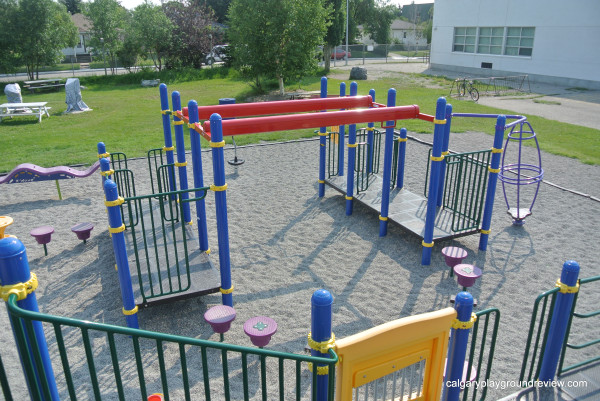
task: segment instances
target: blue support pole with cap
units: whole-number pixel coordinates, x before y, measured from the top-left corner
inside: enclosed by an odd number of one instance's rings
[[[429,265],[431,261],[432,248],[434,244],[433,238],[437,208],[437,195],[439,187],[440,166],[443,159],[442,152],[442,146],[446,121],[445,119],[446,113],[446,98],[440,97],[437,102],[436,111],[434,122],[434,132],[433,147],[431,153],[431,163],[428,192],[426,216],[422,246],[422,265]]]
[[[31,399],[52,400],[60,400],[42,324],[40,321],[24,321],[11,315],[11,323]],[[8,301],[12,294],[17,294],[17,307],[34,312],[39,312],[35,290],[38,285],[37,277],[30,270],[25,247],[21,241],[15,237],[5,235],[0,241],[0,284],[8,294],[4,300]],[[13,287],[12,291],[7,287]]]
[[[211,135],[211,141],[214,182],[210,187],[215,193],[215,200],[217,224],[219,253],[222,301],[222,304],[233,307],[232,293],[234,288],[232,284],[229,241],[227,208],[226,193],[227,185],[225,181],[224,153],[223,150],[225,143],[223,139],[222,120],[221,116],[215,113],[211,115],[210,119]]]
[[[369,175],[373,172],[373,153],[374,145],[373,147],[374,139],[374,122],[369,122],[367,125],[367,165]],[[369,92],[369,96],[371,96],[373,102],[375,102],[375,90],[370,88]]]
[[[159,89],[161,104],[161,110],[163,126],[164,144],[163,150],[166,152],[167,164],[169,164],[168,170],[170,190],[175,191],[177,190],[176,186],[174,165],[174,157],[173,153],[174,149],[172,141],[170,118],[171,110],[169,110],[169,103],[167,87],[165,84],[160,84]]]
[[[132,285],[130,269],[124,236],[125,226],[123,223],[121,213],[121,205],[124,199],[119,197],[116,183],[110,179],[106,179],[104,183],[104,190],[106,199],[105,204],[107,206],[109,222],[109,231],[111,235],[119,279],[120,288],[123,305],[123,313],[126,317],[127,326],[133,328],[139,328],[137,313],[139,308],[136,305]]]
[[[318,190],[318,196],[323,197],[325,193],[325,181],[326,159],[326,148],[327,140],[326,127],[320,127],[319,132],[319,167]],[[327,98],[327,78],[322,76],[321,81],[321,89],[320,98]]]
[[[347,182],[346,199],[346,215],[351,215],[353,211],[354,178],[355,176],[356,152],[356,124],[349,125],[348,150]],[[350,96],[357,96],[357,82],[352,82],[350,86]]]
[[[559,291],[556,296],[555,303],[541,363],[539,377],[539,381],[546,382],[552,381],[555,377],[560,355],[562,351],[568,324],[572,312],[574,299],[579,289],[578,280],[580,269],[578,262],[570,260],[563,264],[560,280],[557,284]]]
[[[177,90],[172,93],[173,116],[173,120],[175,135],[177,161],[174,166],[178,167],[179,182],[179,186],[182,191],[188,190],[187,162],[186,160],[185,149],[184,132],[183,127],[184,121],[179,118],[174,112],[182,110],[180,94]],[[186,224],[191,224],[191,215],[189,202],[186,201],[189,199],[189,192],[184,192],[180,195],[183,202],[182,206],[183,212],[183,219]]]
[[[200,134],[193,129],[194,124],[199,122],[198,109],[198,103],[194,100],[188,101],[188,113],[189,123],[192,127],[189,128],[190,139],[191,145],[194,189],[204,187],[203,173],[201,151]],[[198,228],[198,233],[200,250],[203,252],[209,251],[208,240],[205,199],[195,200]],[[200,191],[195,191],[195,198],[202,198],[204,194]]]
[[[344,125],[339,126],[338,145],[338,176],[344,176],[345,152],[345,130],[346,126]],[[340,86],[340,97],[346,97],[346,83],[341,81]]]
[[[387,234],[389,207],[391,180],[391,175],[393,151],[394,129],[396,122],[394,121],[386,121],[385,131],[384,160],[382,182],[382,190],[380,212],[379,218],[380,222],[379,236],[381,237]],[[388,90],[387,107],[395,107],[396,103],[396,90],[392,88]]]
[[[444,380],[444,394],[442,398],[445,401],[458,401],[461,390],[461,386],[463,378],[463,373],[468,342],[470,331],[475,320],[472,313],[473,309],[473,298],[471,294],[467,292],[460,292],[455,299],[455,309],[457,313],[457,317],[453,323],[451,331],[446,364],[446,374]]]
[[[405,161],[406,157],[407,135],[407,128],[401,128],[399,137],[398,138],[398,152],[397,165],[396,186],[398,189],[402,189],[404,185],[404,181]]]
[[[324,289],[319,289],[312,294],[311,301],[311,331],[309,345],[313,342],[322,343],[330,341],[333,337],[332,328],[332,310],[333,298],[330,292]],[[316,392],[318,401],[326,401],[328,398],[328,369],[326,374],[317,374]],[[327,358],[330,357],[328,353],[323,353],[311,346],[311,356]],[[314,391],[315,382],[313,383],[313,395]],[[312,369],[317,368],[313,366]]]
[[[443,205],[443,198],[445,182],[446,170],[446,162],[445,158],[449,153],[449,138],[451,129],[452,111],[452,105],[447,103],[446,108],[446,121],[443,140],[442,143],[442,155],[444,158],[440,165],[440,178],[438,192],[437,202],[437,206],[440,207]]]
[[[480,233],[479,250],[486,251],[490,232],[493,206],[500,167],[502,147],[506,122],[506,116],[502,115],[497,117],[497,121],[495,129],[494,144],[492,150],[492,155],[490,165],[488,168],[489,172],[488,179],[488,186],[486,191],[486,195]]]

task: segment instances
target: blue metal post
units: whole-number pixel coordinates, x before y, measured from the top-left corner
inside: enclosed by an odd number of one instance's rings
[[[344,176],[345,144],[345,125],[339,126],[338,145],[338,176]],[[341,81],[340,86],[340,97],[346,96],[346,83]]]
[[[311,337],[314,342],[328,342],[332,337],[332,308],[333,298],[330,292],[324,289],[319,289],[312,294],[311,301]],[[317,376],[317,401],[323,401],[327,400],[328,390],[328,374],[322,374]],[[312,356],[328,358],[329,353],[323,353],[312,348],[311,353]],[[313,369],[317,368],[313,366]]]
[[[580,268],[579,264],[576,261],[570,260],[564,263],[561,274],[560,281],[557,285],[562,284],[558,293],[556,299],[545,348],[543,354],[539,376],[539,380],[545,382],[552,381],[555,376],[566,333],[568,323],[571,315],[575,294],[578,290],[577,284]]]
[[[175,115],[173,115],[176,146],[177,160],[174,166],[178,167],[179,183],[180,189],[183,191],[188,189],[187,163],[186,158],[185,151],[184,132],[183,127],[184,121]],[[183,219],[185,223],[192,224],[191,219],[190,204],[185,200],[189,199],[189,192],[185,192],[181,194],[181,200],[184,201],[182,206],[183,210]],[[178,91],[174,91],[172,94],[172,98],[173,112],[182,110],[180,95]]]
[[[433,237],[437,207],[437,194],[439,187],[439,180],[440,166],[443,159],[442,152],[442,145],[444,133],[446,106],[446,98],[440,97],[437,102],[435,119],[434,120],[434,131],[433,148],[431,154],[431,163],[426,214],[422,254],[422,265],[429,265],[431,261],[432,248],[434,244]]]
[[[444,396],[441,398],[445,401],[458,401],[460,393],[468,341],[470,330],[473,323],[471,320],[473,307],[473,298],[471,294],[467,292],[460,292],[455,299],[455,309],[457,312],[457,324],[451,330],[446,366],[446,373],[444,381]],[[468,374],[467,380],[470,378]]]
[[[326,148],[327,140],[326,127],[320,127],[319,132],[319,142],[320,146],[319,153],[319,163],[318,196],[323,197],[325,193],[325,181],[326,159]],[[321,92],[320,94],[321,98],[327,98],[327,78],[322,76],[321,81]]]
[[[396,181],[396,188],[402,189],[404,185],[403,181],[404,181],[405,162],[406,156],[407,134],[407,128],[401,128],[400,133],[398,140],[399,144],[398,149],[397,170]]]
[[[202,162],[201,151],[200,134],[193,128],[189,128],[192,156],[194,188],[204,187]],[[198,227],[198,233],[200,250],[203,252],[209,251],[206,216],[205,199],[195,201]],[[199,122],[198,111],[198,103],[194,100],[188,101],[188,114],[190,126]],[[198,198],[202,197],[202,191],[195,191],[195,197]]]
[[[446,162],[445,158],[449,153],[449,138],[451,129],[452,109],[452,105],[447,103],[446,108],[446,121],[443,140],[442,145],[442,154],[444,157],[440,165],[440,178],[437,201],[437,206],[441,207],[443,203],[443,198],[445,182],[446,168]]]
[[[384,160],[382,180],[382,190],[380,212],[379,218],[380,222],[379,236],[381,237],[387,234],[389,207],[392,162],[393,152],[394,128],[396,121],[386,121],[386,125],[384,153]],[[395,107],[396,103],[396,89],[389,89],[388,93],[387,106],[390,107]]]
[[[174,149],[172,141],[170,118],[171,111],[169,109],[169,103],[167,87],[165,84],[160,84],[159,88],[161,104],[161,110],[163,126],[164,140],[165,145],[164,145],[163,149],[166,153],[167,163],[170,165],[174,164],[174,158],[173,153]],[[170,188],[171,192],[177,190],[176,185],[174,167],[170,166],[168,169]]]
[[[133,291],[129,264],[124,235],[125,227],[122,220],[121,211],[121,205],[124,201],[118,195],[117,185],[111,179],[107,179],[104,183],[104,188],[109,221],[109,231],[112,235],[112,240],[119,279],[121,294],[123,305],[123,312],[126,317],[127,326],[133,328],[139,328],[137,313],[139,308],[136,305]]]
[[[367,165],[369,175],[373,172],[373,157],[374,129],[374,122],[369,122],[367,126]],[[369,94],[371,97],[373,102],[375,102],[375,90],[370,88]]]
[[[214,183],[211,188],[215,193],[215,200],[217,224],[219,253],[222,301],[222,304],[233,307],[232,295],[233,289],[231,273],[228,223],[226,193],[227,185],[225,181],[225,164],[223,148],[225,144],[223,139],[222,120],[220,115],[216,113],[210,116],[211,136],[211,142],[213,167]]]
[[[33,372],[22,363],[30,395],[30,399],[59,400],[58,392],[42,324],[40,321],[32,321],[33,337],[25,333],[25,342],[20,342],[16,332],[23,329],[24,324],[21,324],[21,320],[16,320],[20,327],[15,327],[11,318],[11,323],[21,361],[28,360],[33,364]],[[18,299],[17,304],[20,308],[35,312],[39,312],[35,291],[38,283],[36,277],[30,271],[28,260],[25,247],[20,240],[12,236],[5,236],[0,242],[0,284],[4,287],[27,283],[24,288],[31,286],[31,291],[26,290],[18,291]]]
[[[354,176],[355,178],[356,150],[357,145],[356,142],[356,124],[349,125],[348,152],[347,181],[346,204],[346,215],[351,215],[353,210]],[[352,82],[350,86],[350,96],[357,96],[357,82]]]
[[[479,244],[479,249],[483,251],[487,249],[488,240],[490,232],[491,223],[496,187],[500,170],[500,166],[502,147],[506,122],[506,118],[503,114],[497,117],[497,123],[495,129],[494,144],[492,149],[491,166],[489,167],[488,186],[486,192],[486,197],[480,232],[481,232]]]

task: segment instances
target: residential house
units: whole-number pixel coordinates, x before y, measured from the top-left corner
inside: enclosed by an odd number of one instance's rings
[[[71,18],[78,30],[79,42],[74,48],[64,48],[62,51],[68,61],[81,62],[90,62],[91,60],[90,53],[91,49],[89,46],[90,35],[92,24],[90,20],[84,15],[80,13],[71,15]],[[75,57],[72,61],[72,59],[75,54]]]
[[[408,21],[397,19],[392,22],[391,27],[392,39],[393,43],[404,44],[407,49],[414,49],[416,45],[417,47],[427,48],[427,40],[421,27]],[[367,45],[371,45],[376,44],[369,35],[364,32],[361,24],[359,30],[361,35],[359,39],[360,42]]]

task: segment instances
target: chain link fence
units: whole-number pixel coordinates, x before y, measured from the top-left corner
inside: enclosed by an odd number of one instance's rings
[[[333,66],[338,65],[345,65],[347,60],[348,64],[357,65],[365,64],[373,61],[391,63],[429,63],[430,45],[419,46],[403,44],[377,44],[371,45],[359,44],[357,45],[349,45],[346,53],[346,45],[340,45],[333,48],[331,54],[331,63]]]

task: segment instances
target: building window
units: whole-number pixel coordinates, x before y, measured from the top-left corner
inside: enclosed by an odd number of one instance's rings
[[[504,36],[504,27],[479,27],[479,36],[478,40],[477,53],[488,54],[502,54],[502,48]]]
[[[403,38],[407,39],[405,38],[407,38],[407,33],[405,32],[403,32]]]
[[[508,27],[507,29],[506,42],[504,54],[514,56],[531,56],[532,52],[535,29],[534,27]]]
[[[455,27],[454,32],[453,51],[458,52],[475,53],[475,48],[477,29],[474,27]]]

